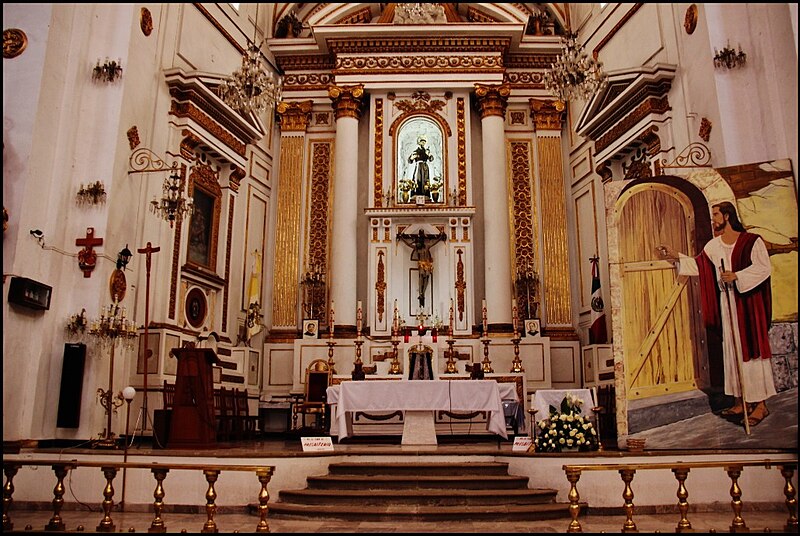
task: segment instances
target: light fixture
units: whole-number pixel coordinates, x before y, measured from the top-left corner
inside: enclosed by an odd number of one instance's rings
[[[106,410],[107,424],[103,437],[96,441],[93,446],[104,448],[118,448],[112,430],[112,415],[122,403],[122,393],[114,395],[113,386],[115,347],[118,340],[123,342],[125,347],[132,347],[138,334],[134,323],[126,318],[126,311],[124,306],[120,306],[115,295],[114,302],[102,311],[100,317],[92,321],[90,325],[89,334],[100,342],[101,346],[110,345],[109,383],[108,390],[98,388],[97,393],[101,406]]]
[[[106,57],[105,62],[101,65],[99,58],[96,65],[93,69],[92,77],[95,82],[100,81],[110,83],[114,82],[121,77],[123,71],[120,58],[116,61],[110,60]]]
[[[132,257],[132,252],[128,249],[128,245],[126,244],[125,248],[122,249],[118,254],[117,262],[116,266],[117,270],[124,270]]]
[[[77,191],[76,201],[78,205],[93,205],[105,203],[107,196],[104,185],[100,180],[85,186],[82,183],[78,192]]]
[[[190,197],[184,197],[183,193],[185,181],[178,170],[178,163],[173,163],[172,171],[168,177],[164,179],[161,199],[154,198],[151,202],[151,211],[170,223],[170,227],[172,228],[176,219],[182,219],[192,214],[193,210],[193,199]]]
[[[587,100],[597,91],[603,88],[607,83],[608,77],[602,68],[602,63],[587,55],[577,39],[577,33],[568,32],[562,39],[562,53],[551,67],[550,71],[544,72],[543,81],[546,89],[554,96],[563,102],[575,99]]]
[[[40,246],[44,247],[44,232],[38,229],[32,229],[31,228],[30,233],[34,238],[36,238]]]
[[[258,17],[258,4],[256,4],[256,17],[254,25],[254,37],[252,42],[248,41],[247,52],[242,56],[242,67],[220,83],[217,89],[219,95],[226,104],[244,114],[261,113],[273,106],[280,100],[281,92],[281,84],[279,79],[274,79],[272,75],[265,72],[260,63],[261,53],[260,46],[256,46]]]
[[[714,64],[715,68],[720,68],[724,67],[730,70],[736,68],[743,67],[746,62],[746,55],[742,50],[740,44],[738,52],[730,47],[729,41],[728,43],[720,52],[715,48]]]

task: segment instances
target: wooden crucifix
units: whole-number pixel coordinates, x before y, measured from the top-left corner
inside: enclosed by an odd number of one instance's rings
[[[95,269],[97,260],[97,255],[92,248],[103,244],[103,238],[94,238],[94,227],[87,227],[85,238],[80,238],[76,239],[76,246],[85,246],[78,253],[78,257],[79,269],[83,271],[85,279],[91,277],[91,273]]]
[[[420,308],[424,308],[425,304],[425,293],[428,283],[433,272],[433,259],[430,249],[437,243],[447,239],[446,233],[442,232],[438,234],[426,234],[421,228],[417,234],[413,234],[397,233],[397,239],[403,241],[407,246],[412,247],[411,260],[417,261],[418,269],[418,299]]]
[[[149,309],[150,287],[151,260],[152,254],[160,251],[160,247],[153,247],[151,242],[147,242],[146,248],[137,248],[138,253],[146,255],[146,298],[145,311],[144,334],[144,353],[142,361],[143,363],[143,388],[144,394],[142,408],[143,415],[142,424],[142,432],[146,429],[148,417],[147,401],[149,360],[153,353],[149,346]],[[161,445],[159,439],[156,435],[155,427],[153,427],[153,434],[156,444]]]

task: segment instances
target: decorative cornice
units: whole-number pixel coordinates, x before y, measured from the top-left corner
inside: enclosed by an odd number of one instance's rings
[[[463,56],[443,55],[439,56],[427,55],[375,56],[337,57],[335,64],[334,74],[368,74],[380,73],[384,74],[413,72],[418,73],[469,72],[503,72],[503,57],[499,55],[481,55]]]
[[[511,39],[504,37],[489,37],[483,38],[454,36],[456,37],[371,37],[331,39],[327,40],[327,45],[330,52],[334,54],[351,54],[364,53],[369,54],[393,52],[411,53],[428,52],[498,52],[507,53],[511,44]]]
[[[311,69],[318,70],[326,70],[334,68],[334,58],[330,55],[316,54],[318,55],[304,55],[282,56],[276,58],[277,63],[280,68],[285,71],[296,70],[307,70]]]
[[[276,112],[279,118],[279,124],[282,132],[295,131],[305,131],[311,118],[311,113],[313,106],[313,100],[297,101],[292,101],[288,102],[284,100],[279,103],[276,108]]]
[[[505,58],[505,66],[510,69],[512,68],[527,69],[550,69],[552,64],[557,62],[558,54],[552,53],[509,53]]]
[[[287,73],[284,77],[284,81],[283,86],[285,91],[318,90],[326,90],[329,85],[333,83],[335,77],[330,73]]]
[[[331,84],[328,88],[328,95],[333,102],[335,116],[337,120],[343,117],[351,117],[360,120],[363,107],[364,88],[363,84],[347,86],[340,86]]]
[[[204,113],[196,106],[189,102],[178,102],[173,99],[170,114],[182,118],[188,118],[194,120],[220,141],[242,157],[246,157],[246,145],[225,129],[210,116]]]
[[[563,121],[566,119],[566,108],[563,102],[556,100],[546,100],[531,98],[529,102],[531,110],[531,114],[536,130],[561,130]]]
[[[499,116],[504,118],[508,98],[511,92],[510,85],[504,84],[493,86],[482,84],[475,84],[475,94],[477,98],[476,102],[482,119],[491,116]]]

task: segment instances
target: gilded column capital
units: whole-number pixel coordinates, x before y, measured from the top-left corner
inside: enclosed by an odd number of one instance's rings
[[[536,130],[561,130],[562,124],[566,117],[566,107],[563,101],[557,100],[547,100],[531,98],[529,102],[531,110],[531,114]]]
[[[310,120],[313,103],[312,99],[304,101],[281,101],[276,107],[276,112],[279,117],[279,124],[282,131],[305,131]]]
[[[478,109],[482,119],[491,116],[499,116],[504,118],[508,98],[511,92],[510,84],[503,84],[494,86],[481,84],[476,83],[474,92],[477,98]]]
[[[344,117],[351,117],[359,120],[361,116],[363,105],[363,97],[365,96],[364,87],[362,84],[347,86],[338,86],[332,84],[328,86],[328,97],[332,100],[336,119]]]

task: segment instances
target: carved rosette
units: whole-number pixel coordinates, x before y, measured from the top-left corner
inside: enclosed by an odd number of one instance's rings
[[[507,84],[503,84],[495,86],[491,86],[482,84],[475,84],[475,94],[477,98],[478,109],[482,119],[491,116],[497,116],[505,118],[505,112],[508,98],[511,92],[511,87]]]
[[[153,21],[151,12],[147,8],[143,7],[140,12],[140,28],[144,36],[148,36],[152,33],[153,27]]]
[[[328,97],[332,100],[335,114],[337,120],[343,117],[351,117],[360,120],[363,108],[363,99],[365,95],[363,84],[348,86],[342,86],[332,85],[328,86]]]
[[[277,105],[276,110],[279,117],[279,124],[282,132],[295,131],[304,132],[307,128],[310,121],[313,104],[312,100],[304,101],[291,101],[293,102],[282,101]]]
[[[28,43],[27,37],[24,31],[14,28],[4,30],[3,35],[4,44],[3,49],[4,58],[9,59],[14,58],[22,54],[26,48]]]
[[[536,130],[561,130],[563,122],[566,117],[566,108],[563,102],[556,100],[545,100],[529,98],[531,112],[531,116]]]

